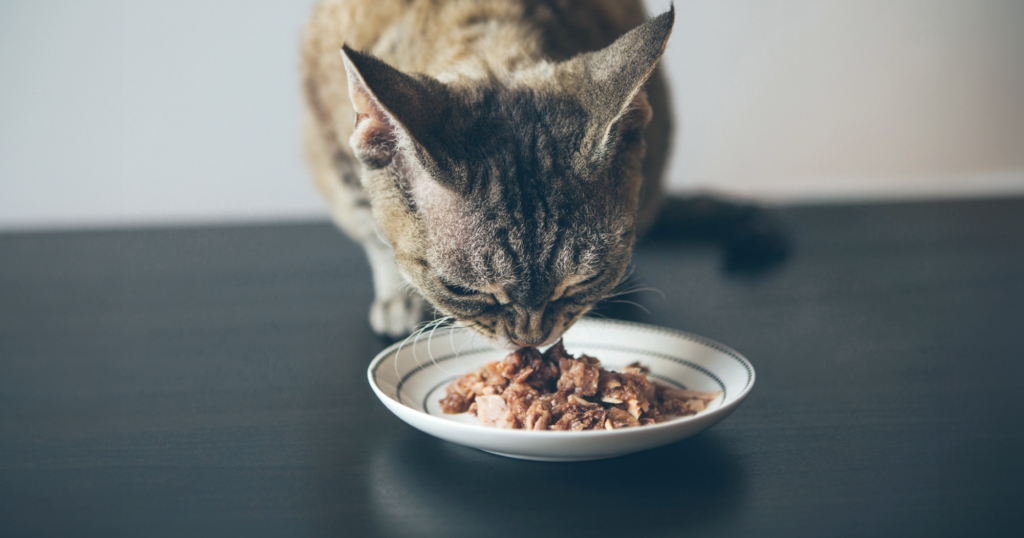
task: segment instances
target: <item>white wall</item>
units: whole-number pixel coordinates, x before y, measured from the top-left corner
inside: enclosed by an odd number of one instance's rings
[[[676,140],[671,180],[676,187],[704,187],[772,199],[924,197],[1024,192],[1024,2],[1016,0],[711,0],[678,2],[677,24],[664,59],[676,98],[681,130]],[[667,9],[669,0],[648,1],[653,12]]]
[[[664,61],[675,92],[679,132],[668,180],[674,190],[710,189],[774,200],[798,200],[1024,193],[1024,2],[988,0],[679,0],[676,28]],[[303,169],[298,145],[297,33],[312,4],[311,0],[122,0],[0,1],[0,229],[277,219],[326,215]],[[667,9],[668,0],[650,0],[652,11]]]
[[[270,219],[327,214],[312,189],[302,161],[299,140],[298,35],[313,2],[309,0],[1,0],[0,5],[0,227],[92,225]]]

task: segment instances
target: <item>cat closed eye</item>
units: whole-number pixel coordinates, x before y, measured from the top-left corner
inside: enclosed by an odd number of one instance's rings
[[[598,273],[570,286],[569,286],[565,293],[566,296],[570,296],[583,291],[600,278],[604,273]]]
[[[442,281],[441,282],[445,289],[454,295],[462,297],[467,297],[477,295],[481,292],[460,285]]]

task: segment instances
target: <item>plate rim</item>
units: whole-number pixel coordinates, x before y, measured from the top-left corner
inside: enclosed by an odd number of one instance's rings
[[[382,362],[395,352],[409,342],[394,342],[376,355],[367,368],[367,379],[373,391],[384,404],[385,399],[390,402],[389,408],[395,405],[438,427],[451,428],[457,432],[474,433],[523,439],[536,438],[550,439],[551,434],[562,440],[581,436],[590,438],[635,435],[640,432],[654,432],[672,428],[692,421],[725,413],[729,414],[744,401],[756,383],[756,372],[749,360],[742,354],[730,347],[703,336],[673,328],[629,321],[585,318],[579,321],[587,324],[624,326],[630,328],[673,335],[723,353],[738,361],[747,370],[748,378],[746,385],[732,400],[708,412],[671,419],[662,423],[636,428],[623,428],[611,430],[561,431],[556,432],[528,430],[492,428],[477,424],[467,424],[444,419],[412,407],[385,393],[376,383],[375,375]]]

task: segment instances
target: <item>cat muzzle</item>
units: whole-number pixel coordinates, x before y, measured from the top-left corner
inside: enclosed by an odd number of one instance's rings
[[[543,347],[553,344],[558,341],[564,331],[557,328],[546,337],[535,340],[522,340],[510,334],[506,335],[509,341],[516,346],[521,347]]]
[[[513,343],[521,347],[535,347],[541,344],[543,340],[529,341],[525,341],[518,339],[515,337],[510,335],[509,338]]]

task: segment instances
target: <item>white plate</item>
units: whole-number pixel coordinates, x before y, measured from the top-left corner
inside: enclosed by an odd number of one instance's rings
[[[703,431],[724,419],[737,408],[753,387],[755,377],[753,368],[743,356],[727,347],[702,337],[661,327],[625,322],[583,319],[564,334],[565,349],[575,357],[582,353],[598,358],[605,369],[616,370],[638,360],[651,369],[650,378],[678,387],[707,391],[722,391],[722,396],[710,403],[707,410],[692,416],[674,419],[657,425],[613,430],[598,430],[581,432],[508,430],[484,427],[470,414],[445,415],[438,404],[450,381],[491,361],[503,359],[509,352],[495,349],[485,340],[466,329],[441,330],[410,343],[398,343],[382,351],[368,367],[369,384],[385,406],[406,423],[428,434],[456,443],[508,457],[548,461],[575,461],[613,457],[668,444]]]

